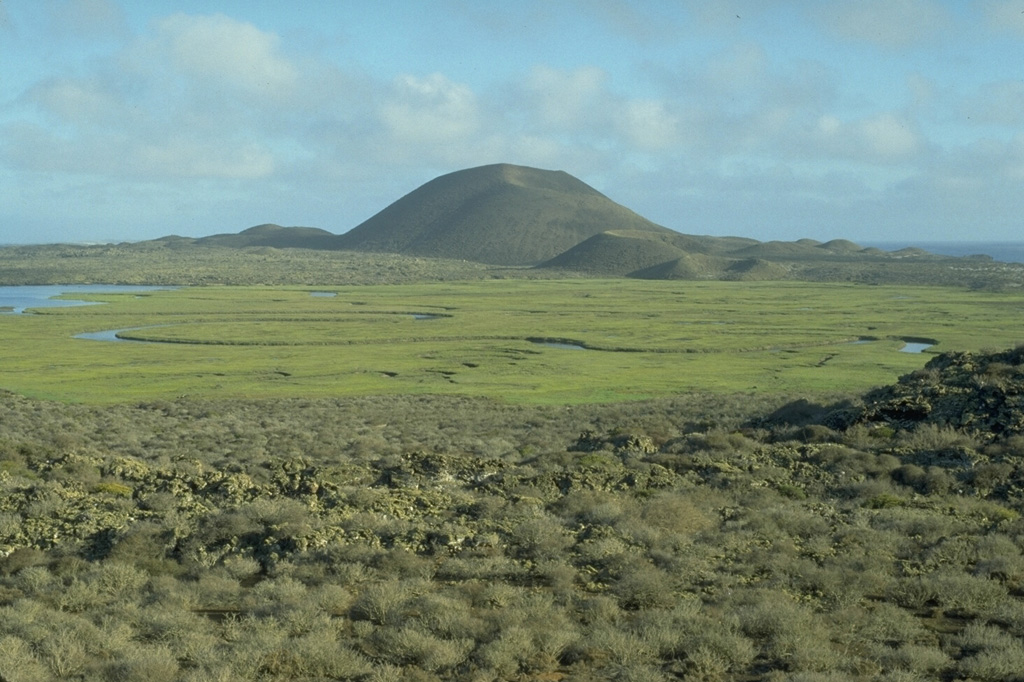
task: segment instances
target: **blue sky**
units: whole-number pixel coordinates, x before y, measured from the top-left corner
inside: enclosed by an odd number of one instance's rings
[[[0,243],[119,240],[234,232],[265,222],[314,226],[341,234],[436,175],[477,165],[506,162],[567,171],[644,216],[681,232],[786,240],[847,238],[855,241],[1020,240],[1024,194],[1024,0],[518,0],[514,3],[467,0],[301,3],[225,0],[0,0]]]

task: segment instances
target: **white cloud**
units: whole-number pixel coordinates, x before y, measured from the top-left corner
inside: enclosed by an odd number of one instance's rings
[[[28,98],[33,101],[43,110],[55,116],[65,123],[86,125],[94,123],[106,124],[119,119],[122,126],[127,122],[120,116],[124,113],[124,104],[118,93],[109,91],[102,84],[95,80],[63,78],[57,78],[38,84],[28,94]]]
[[[340,83],[328,65],[304,62],[305,72],[279,53],[278,38],[247,23],[221,16],[188,16],[179,14],[155,22],[150,33],[131,40],[109,56],[92,60],[78,75],[68,71],[34,84],[19,99],[22,109],[18,135],[2,148],[1,153],[14,168],[46,169],[83,176],[179,180],[183,178],[253,179],[270,177],[280,165],[278,157],[305,153],[314,145],[308,125],[294,131],[288,127],[294,112],[312,113],[296,102],[312,103],[333,112],[331,87]],[[292,96],[303,81],[311,94],[302,98]]]
[[[74,177],[109,177],[138,180],[175,180],[185,178],[252,179],[268,177],[274,170],[273,156],[258,144],[238,140],[191,138],[177,136],[167,139],[155,139],[98,130],[86,136],[64,136],[32,123],[16,123],[0,128],[0,137],[6,141],[0,147],[0,156],[10,167],[36,172],[63,174]]]
[[[953,182],[978,188],[986,187],[1001,191],[1009,190],[1014,195],[1020,195],[1018,182],[1024,178],[1024,134],[1019,134],[1008,142],[989,138],[977,140],[963,146],[949,150],[940,157],[935,167],[935,176]]]
[[[920,173],[894,188],[885,205],[893,212],[903,211],[909,227],[918,222],[923,230],[939,230],[937,237],[945,239],[976,240],[981,235],[1001,235],[1006,239],[1016,239],[1019,232],[1019,217],[1024,210],[1024,197],[1019,190],[1024,174],[1024,136],[1019,136],[1008,143],[1001,140],[978,140],[939,154],[926,172]]]
[[[1024,125],[1024,82],[1013,80],[983,84],[974,95],[966,98],[958,107],[961,119],[980,124],[990,124],[1016,128]]]
[[[644,151],[656,151],[671,148],[679,142],[678,123],[678,118],[667,110],[663,101],[649,99],[647,100],[633,100],[625,102],[616,116],[618,127],[630,144]]]
[[[821,154],[835,158],[852,160],[875,164],[888,164],[912,161],[924,148],[922,137],[910,120],[892,113],[881,113],[850,122],[844,122],[834,115],[824,115],[819,118],[810,138]]]
[[[766,83],[768,64],[767,53],[761,45],[754,43],[740,43],[732,46],[726,51],[714,56],[705,67],[704,77],[713,90],[721,92],[761,92]]]
[[[536,66],[531,71],[524,84],[525,100],[519,103],[528,106],[533,122],[545,129],[574,131],[593,126],[596,119],[604,119],[606,91],[607,74],[597,67],[584,67],[568,71],[560,70],[545,66]]]
[[[817,16],[823,24],[839,36],[848,40],[866,42],[893,49],[900,49],[933,39],[953,24],[948,11],[936,0],[832,0],[817,10]]]
[[[183,138],[177,138],[153,144],[143,144],[134,149],[129,164],[137,172],[145,176],[199,178],[244,179],[250,180],[270,176],[274,169],[274,159],[268,151],[256,143],[234,143],[219,141],[205,141]]]
[[[468,86],[451,81],[441,74],[437,73],[421,78],[411,75],[400,76],[394,82],[380,111],[382,121],[391,135],[400,143],[412,143],[421,142],[451,144],[472,135],[479,129],[479,119],[475,94]]]
[[[406,74],[392,82],[378,113],[385,137],[377,140],[377,158],[389,158],[395,160],[420,158],[425,164],[437,159],[463,158],[464,152],[460,147],[471,145],[480,128],[480,118],[475,94],[468,86],[451,81],[440,74],[432,74],[422,78]]]
[[[920,148],[920,137],[910,122],[893,114],[884,113],[864,119],[855,125],[855,135],[866,147],[872,156],[879,159],[901,160],[911,158]]]
[[[199,16],[177,14],[158,21],[157,28],[158,37],[153,48],[162,56],[166,55],[175,69],[186,77],[218,87],[225,87],[260,95],[283,97],[293,94],[298,75],[296,67],[279,53],[279,38],[274,34],[265,32],[250,24],[221,15]]]

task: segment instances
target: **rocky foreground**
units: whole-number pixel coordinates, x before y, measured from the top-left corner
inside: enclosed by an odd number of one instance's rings
[[[944,353],[897,383],[859,398],[765,406],[702,396],[643,404],[578,408],[518,408],[465,399],[403,398],[341,401],[171,402],[100,408],[43,403],[5,394],[0,401],[0,671],[5,680],[85,679],[622,680],[1018,679],[1024,667],[1024,348],[1001,353]]]

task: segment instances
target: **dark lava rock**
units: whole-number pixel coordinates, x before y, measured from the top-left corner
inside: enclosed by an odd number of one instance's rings
[[[855,421],[859,423],[886,423],[898,428],[911,429],[920,424],[947,426],[967,432],[985,442],[1024,434],[1024,346],[1010,350],[990,353],[950,352],[936,356],[922,369],[901,377],[896,384],[870,392],[864,398],[864,407]]]

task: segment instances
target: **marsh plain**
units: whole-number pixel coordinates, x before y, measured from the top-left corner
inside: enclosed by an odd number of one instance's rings
[[[434,394],[498,397],[511,402],[561,404],[647,399],[691,391],[811,394],[863,390],[887,383],[925,363],[929,352],[1006,347],[1019,342],[1024,295],[948,288],[793,282],[661,282],[597,279],[540,281],[516,280],[331,287],[193,287],[140,293],[104,293],[83,296],[102,305],[35,309],[32,314],[0,317],[0,337],[7,350],[2,387],[26,395],[87,403],[175,397],[269,397]],[[114,343],[75,336],[116,331],[119,339],[148,343]],[[924,354],[899,353],[907,341],[935,342]],[[583,347],[580,353],[553,344]]]

